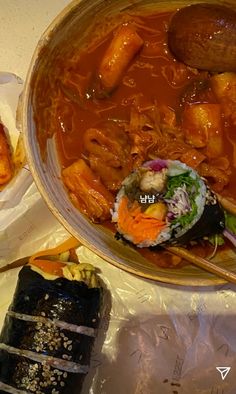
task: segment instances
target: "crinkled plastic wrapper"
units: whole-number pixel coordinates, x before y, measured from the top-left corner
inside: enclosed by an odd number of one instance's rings
[[[84,247],[79,247],[77,253],[81,262],[88,262],[95,265],[107,287],[106,307],[101,322],[91,359],[90,371],[86,378],[83,389],[83,394],[187,394],[191,393],[212,394],[236,394],[235,374],[236,368],[236,345],[235,338],[236,316],[236,286],[231,284],[201,288],[181,287],[144,280],[127,273],[111,265]],[[26,166],[23,172],[0,195],[0,267],[19,258],[30,255],[39,250],[56,246],[70,236],[61,226],[49,211],[38,192]],[[14,294],[19,268],[0,274],[0,323],[2,326],[6,311]],[[216,367],[231,367],[230,371],[223,381]],[[2,114],[3,104],[0,97],[0,115],[5,125],[9,127]],[[0,96],[7,85],[3,89],[0,72]],[[17,77],[12,77],[14,83],[18,83]],[[14,117],[14,110],[10,113]]]
[[[80,261],[93,263],[98,269],[103,280],[107,286],[108,292],[106,299],[107,306],[103,315],[91,359],[90,371],[85,380],[82,393],[87,394],[187,394],[191,392],[205,394],[236,394],[236,385],[234,375],[236,368],[235,326],[236,286],[228,284],[218,287],[201,288],[179,287],[156,283],[138,278],[111,265],[84,247],[79,247],[77,251]],[[0,277],[1,309],[1,325],[8,306],[10,302],[16,285],[18,269],[3,273]],[[54,241],[51,237],[51,247],[58,240],[69,235],[58,225],[54,227]],[[216,367],[232,367],[224,381]],[[34,246],[36,250],[40,247],[48,246],[48,242],[44,244],[36,240]],[[46,207],[40,214],[48,214]],[[48,237],[52,232],[48,231]]]
[[[6,72],[0,72],[0,120],[4,126],[10,143],[16,168],[15,175],[12,179],[0,192],[0,207],[1,211],[0,223],[2,224],[4,220],[4,215],[2,218],[2,210],[7,208],[16,206],[20,201],[22,197],[32,182],[32,178],[28,168],[23,157],[25,157],[23,150],[22,136],[20,131],[19,122],[17,122],[17,109],[20,97],[23,87],[23,80],[14,74]]]

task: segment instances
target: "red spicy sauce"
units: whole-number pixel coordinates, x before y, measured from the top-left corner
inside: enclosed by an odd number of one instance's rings
[[[181,99],[192,82],[200,78],[208,80],[207,72],[196,72],[176,61],[169,52],[167,46],[167,27],[173,12],[162,12],[143,16],[126,14],[120,15],[109,24],[114,23],[114,29],[123,19],[135,24],[137,31],[144,41],[143,49],[135,58],[123,77],[121,83],[109,98],[100,100],[92,100],[89,90],[103,55],[113,36],[113,31],[99,39],[99,33],[92,37],[88,37],[84,47],[76,50],[76,42],[71,42],[69,47],[58,53],[47,67],[47,72],[40,74],[35,87],[34,111],[38,138],[43,156],[45,152],[46,140],[53,135],[56,136],[58,151],[62,167],[67,167],[79,158],[86,156],[83,143],[83,136],[86,130],[100,122],[110,120],[129,121],[131,108],[135,101],[141,108],[154,103],[158,106],[165,105],[174,110],[177,116],[181,118],[182,104]],[[180,263],[176,260],[171,260],[169,253],[164,251],[157,253],[143,248],[140,253],[159,266],[166,267],[174,266]],[[229,185],[224,190],[224,194],[236,198],[236,190],[233,180],[236,175],[236,170],[233,166]],[[233,153],[232,144],[225,140],[223,153],[232,161]],[[213,248],[199,246],[195,252],[205,258]],[[207,91],[204,99],[204,92],[201,99],[207,102],[216,100]],[[115,231],[113,224],[104,224]],[[236,136],[236,130],[230,134]],[[99,31],[99,24],[95,27]]]

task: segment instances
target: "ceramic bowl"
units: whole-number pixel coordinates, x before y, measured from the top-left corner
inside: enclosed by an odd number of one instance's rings
[[[122,269],[142,277],[172,284],[202,286],[223,283],[222,279],[218,278],[191,265],[186,266],[180,269],[161,269],[143,257],[134,249],[114,239],[114,234],[99,225],[93,224],[73,206],[60,178],[60,168],[53,139],[49,139],[47,145],[47,154],[43,161],[41,156],[36,134],[32,105],[34,98],[34,82],[39,72],[53,54],[55,50],[59,51],[65,45],[69,45],[71,36],[76,32],[79,42],[83,41],[84,34],[94,21],[95,15],[97,20],[105,15],[110,15],[129,7],[152,7],[155,2],[155,8],[164,9],[170,9],[193,3],[198,3],[202,1],[175,1],[115,0],[82,0],[73,2],[59,14],[42,36],[34,53],[28,73],[23,96],[23,122],[24,139],[28,162],[34,179],[41,194],[51,211],[55,216],[68,231],[90,249],[109,262]],[[220,264],[229,269],[236,271],[234,256],[226,254],[220,257]]]

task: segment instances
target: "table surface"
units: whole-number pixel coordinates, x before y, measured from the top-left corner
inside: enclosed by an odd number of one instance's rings
[[[0,0],[0,70],[16,73],[18,75],[24,80],[25,79],[29,64],[35,47],[41,35],[50,23],[56,16],[70,1],[66,0]]]

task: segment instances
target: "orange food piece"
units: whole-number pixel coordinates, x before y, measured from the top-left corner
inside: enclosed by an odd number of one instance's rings
[[[143,40],[137,33],[133,27],[129,25],[122,25],[116,32],[110,44],[105,53],[101,63],[99,67],[98,74],[101,82],[103,86],[107,91],[111,91],[116,87],[120,80],[124,72],[135,55],[141,48],[143,44]]]
[[[110,210],[113,205],[114,199],[113,195],[109,192],[101,182],[98,176],[97,177],[83,159],[79,159],[71,165],[62,171],[62,177],[65,184],[69,190],[70,197],[75,206],[76,206],[94,222],[100,222],[109,219],[111,215]]]
[[[11,153],[7,139],[4,129],[3,125],[0,122],[0,185],[3,185],[10,181],[13,175],[13,167],[12,162]]]
[[[211,77],[210,82],[211,80],[211,86],[214,93],[217,99],[221,103],[222,107],[225,117],[230,119],[235,127],[236,123],[236,73],[230,72],[224,72],[226,73],[217,74]]]
[[[222,127],[221,112],[221,108],[219,104],[194,104],[186,107],[183,113],[183,120],[182,125],[185,135],[186,142],[196,148],[205,148],[205,152],[207,157],[212,158],[218,157],[222,154],[223,148],[223,136]]]
[[[192,148],[187,151],[182,155],[180,157],[180,161],[184,162],[185,164],[194,169],[196,169],[198,165],[206,159],[206,156],[202,154],[199,150]]]
[[[121,233],[130,235],[133,239],[133,244],[137,244],[147,241],[155,241],[158,236],[163,229],[166,225],[165,221],[154,218],[153,217],[141,212],[141,208],[138,203],[139,202],[134,202],[130,208],[128,206],[129,200],[125,195],[121,200],[119,205],[118,212],[118,228]]]
[[[229,175],[226,171],[211,165],[212,164],[205,163],[201,163],[198,167],[198,172],[202,177],[206,177],[210,182],[212,187],[215,192],[221,192],[224,188],[229,182]]]
[[[31,262],[30,264],[40,269],[44,272],[49,274],[62,277],[63,275],[63,267],[67,266],[65,265],[67,264],[58,261],[46,260],[42,260],[38,259]]]
[[[35,253],[29,258],[29,264],[30,264],[39,257],[45,256],[49,256],[58,255],[72,249],[74,249],[81,245],[79,241],[75,238],[71,236],[71,237],[67,239],[67,240],[53,248],[47,249],[42,250]]]
[[[157,202],[157,203],[152,204],[144,211],[145,215],[147,215],[159,220],[164,220],[167,214],[167,208],[166,204],[165,204],[161,202]]]

